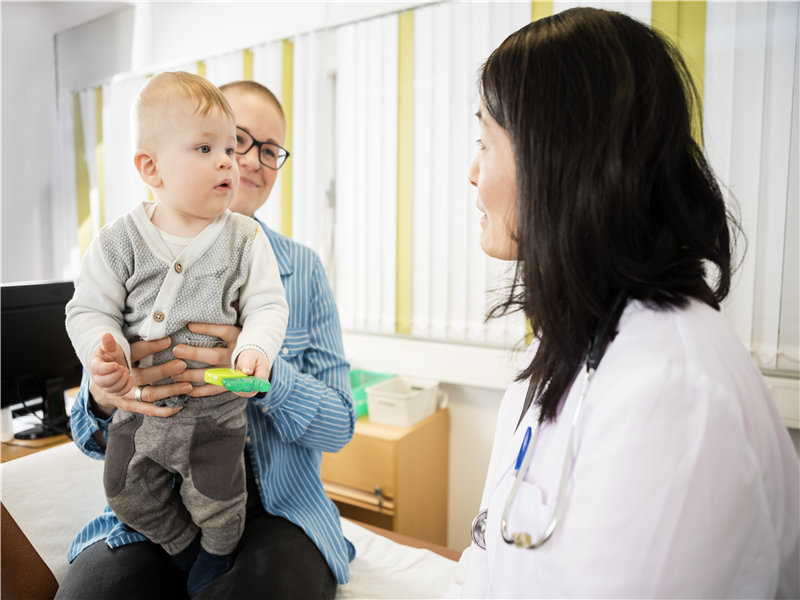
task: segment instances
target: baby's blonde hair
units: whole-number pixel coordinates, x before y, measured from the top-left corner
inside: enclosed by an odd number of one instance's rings
[[[142,88],[133,104],[131,116],[134,147],[138,148],[147,143],[153,119],[169,107],[170,102],[178,99],[194,101],[196,113],[205,116],[216,109],[234,121],[233,112],[226,98],[218,88],[202,77],[183,71],[163,72],[152,77]]]

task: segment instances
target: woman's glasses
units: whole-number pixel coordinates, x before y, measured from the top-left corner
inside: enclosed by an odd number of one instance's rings
[[[240,155],[247,154],[255,145],[258,149],[259,162],[264,166],[271,169],[276,170],[281,168],[290,155],[289,151],[279,145],[269,142],[258,141],[244,128],[236,126],[236,147],[235,152]]]

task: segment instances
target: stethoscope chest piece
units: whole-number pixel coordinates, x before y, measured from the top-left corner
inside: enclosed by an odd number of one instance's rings
[[[471,537],[475,544],[480,548],[484,550],[486,549],[485,540],[485,534],[487,517],[488,513],[487,509],[484,509],[476,515],[476,516],[473,520],[471,528]]]

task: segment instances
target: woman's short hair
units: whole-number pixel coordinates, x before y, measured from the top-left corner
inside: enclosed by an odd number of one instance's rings
[[[259,95],[276,106],[283,118],[285,117],[282,106],[276,95],[268,88],[262,84],[252,80],[239,80],[224,84],[219,88],[223,93],[232,90],[236,90],[245,91]]]
[[[485,109],[510,136],[515,153],[518,196],[516,241],[519,250],[516,279],[505,301],[494,308],[490,317],[521,308],[529,318],[542,346],[519,379],[532,378],[541,391],[542,420],[554,419],[560,400],[583,361],[592,335],[606,318],[619,293],[659,308],[682,306],[692,297],[717,308],[730,289],[732,241],[729,217],[721,191],[692,132],[693,110],[699,115],[699,101],[688,70],[678,51],[658,32],[621,13],[578,7],[532,23],[509,36],[489,57],[481,71],[480,90]],[[714,265],[713,283],[707,283],[706,265]]]

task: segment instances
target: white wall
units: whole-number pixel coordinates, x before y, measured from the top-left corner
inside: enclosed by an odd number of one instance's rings
[[[59,31],[120,8],[122,3],[1,2],[0,19],[2,23],[2,211],[2,267],[0,277],[4,282],[56,278],[50,243],[52,197],[54,185],[54,134],[56,127],[56,71],[53,36]]]
[[[470,524],[479,511],[485,476],[488,469],[491,447],[494,437],[497,413],[503,394],[503,390],[444,383],[442,387],[449,396],[450,423],[448,521],[448,547],[460,550],[470,545]]]

